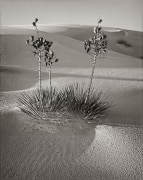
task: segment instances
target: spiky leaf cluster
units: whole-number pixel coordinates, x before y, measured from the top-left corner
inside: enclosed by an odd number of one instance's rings
[[[39,90],[35,90],[34,92],[30,94],[31,93],[24,92],[18,100],[18,107],[25,113],[29,116],[34,118],[35,119],[39,120],[39,119],[48,121],[51,117],[51,113],[53,113],[52,121],[53,120],[55,119],[57,115],[63,118],[59,118],[63,122],[65,117],[67,122],[67,117],[73,117],[73,119],[79,119],[76,117],[78,117],[86,121],[86,122],[90,122],[94,121],[98,122],[99,118],[107,117],[108,114],[111,107],[110,103],[107,102],[103,100],[102,96],[102,92],[98,92],[93,88],[87,101],[85,101],[86,97],[86,90],[84,87],[77,83],[66,86],[64,89],[59,90],[59,91],[53,87],[45,89],[42,89],[41,92]]]
[[[94,36],[83,42],[84,46],[84,48],[88,54],[89,53],[96,55],[103,53],[103,54],[106,53],[107,49],[107,38],[106,33],[105,35],[102,31],[102,29],[99,25],[102,21],[102,20],[101,18],[98,22],[98,24],[94,29]]]
[[[37,56],[44,60],[44,62],[46,66],[49,65],[49,66],[53,64],[54,62],[58,62],[58,60],[55,56],[54,52],[51,49],[52,44],[53,46],[53,42],[51,41],[49,41],[45,39],[44,38],[39,36],[39,32],[37,26],[38,19],[36,18],[34,22],[32,23],[35,28],[35,29],[37,33],[38,37],[36,39],[34,36],[30,36],[29,40],[26,41],[26,45],[27,44],[33,47],[34,50],[33,51],[34,56]]]

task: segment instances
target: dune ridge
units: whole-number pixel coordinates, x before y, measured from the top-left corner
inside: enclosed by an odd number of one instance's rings
[[[128,29],[123,29],[108,27],[103,27],[103,29],[108,36],[109,46],[108,44],[108,49],[131,56],[139,58],[142,58],[142,42],[143,38],[142,36],[142,32],[127,30]],[[46,33],[62,35],[68,37],[78,40],[83,41],[93,35],[93,27],[95,26],[77,25],[72,26],[70,25],[46,25],[42,26],[39,25],[40,30],[44,32],[41,33],[47,32]],[[5,34],[28,34],[33,32],[34,33],[30,26],[24,26],[12,26],[14,27],[8,26],[2,27],[0,33],[4,35]],[[130,44],[131,44],[131,47],[130,48],[126,48],[122,45],[118,44],[117,40],[123,40]]]

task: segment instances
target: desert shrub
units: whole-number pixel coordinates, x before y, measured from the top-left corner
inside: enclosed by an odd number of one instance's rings
[[[32,94],[25,93],[24,92],[18,100],[18,106],[23,112],[32,117],[39,120],[39,119],[46,120],[50,120],[51,114],[53,114],[52,118],[53,117],[56,119],[60,117],[68,117],[65,115],[70,115],[72,118],[79,117],[82,119],[89,121],[90,120],[96,120],[107,115],[110,108],[110,104],[102,99],[102,94],[101,92],[97,93],[94,88],[92,88],[88,99],[86,99],[87,89],[85,89],[82,85],[81,87],[78,83],[76,84],[70,85],[59,91],[52,87],[48,89],[42,89],[41,94],[39,90],[35,90]]]
[[[102,117],[106,117],[108,113],[110,108],[110,104],[102,99],[102,92],[98,92],[93,88],[92,87],[88,98],[88,100],[86,97],[88,89],[83,88],[83,86],[81,86],[77,83],[78,84],[74,84],[67,86],[63,91],[65,100],[65,105],[66,109],[69,113],[82,118],[83,119],[88,121],[91,120],[97,120],[97,119]]]
[[[21,111],[34,118],[38,120],[40,119],[45,120],[49,119],[48,118],[48,115],[52,112],[63,112],[64,107],[63,104],[63,94],[60,92],[56,92],[58,91],[54,88],[52,87],[48,89],[41,89],[41,91],[38,89],[34,91],[30,94],[26,92],[23,93],[18,99],[18,106],[21,110]]]
[[[125,46],[126,47],[131,47],[133,46],[126,41],[121,39],[116,41],[118,42],[117,43]]]

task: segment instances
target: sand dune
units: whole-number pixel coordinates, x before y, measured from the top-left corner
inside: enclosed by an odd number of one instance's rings
[[[142,32],[133,31],[124,29],[113,28],[103,27],[103,29],[107,35],[108,36],[109,46],[108,44],[108,49],[131,56],[138,57],[136,58],[141,58],[143,54],[142,53],[142,40],[143,40],[142,36]],[[63,27],[63,32],[60,28],[60,31],[56,33],[69,37],[79,40],[83,41],[91,36],[93,36],[93,27],[91,26],[78,26],[76,27]],[[132,46],[130,47],[125,47],[122,43],[120,46],[117,41],[119,40],[123,40],[127,42]],[[43,31],[49,32],[47,27],[45,25],[44,27],[40,29]],[[57,27],[54,27],[54,29],[58,29],[58,25]]]
[[[72,39],[68,37],[65,37],[62,35],[46,33],[45,32],[44,37],[54,42],[53,50],[56,52],[56,56],[60,59],[60,63],[56,63],[55,67],[87,67],[91,67],[92,65],[91,56],[87,54],[84,51],[82,42]],[[29,37],[29,35],[25,34],[27,35],[3,35],[2,37],[3,51],[3,58],[1,61],[1,65],[8,65],[21,66],[25,68],[29,68],[34,69],[38,66],[38,62],[34,57],[31,52],[33,50],[26,46],[25,42]],[[103,67],[107,68],[111,67],[112,68],[125,67],[129,68],[130,67],[142,67],[142,60],[138,58],[136,58],[119,53],[115,52],[109,50],[105,59],[102,55],[97,62],[97,67]]]
[[[3,112],[1,108],[1,179],[23,179],[32,180],[49,179],[53,180],[66,179],[70,180],[75,179],[100,179],[113,179],[117,180],[124,179],[137,179],[141,180],[143,177],[142,164],[143,158],[142,160],[143,147],[142,142],[143,138],[142,129],[142,118],[141,109],[142,84],[136,81],[133,82],[125,81],[126,82],[114,80],[106,82],[105,80],[95,80],[94,84],[100,89],[104,90],[109,99],[117,103],[115,109],[113,109],[109,119],[105,120],[104,124],[110,124],[110,126],[104,125],[96,126],[96,124],[92,124],[88,125],[76,118],[73,122],[59,125],[42,122],[37,122],[16,110],[16,100],[21,91],[15,92],[7,92],[1,94],[3,98],[0,106],[3,107]],[[63,86],[68,83],[75,82],[75,78],[59,78],[54,79],[53,85],[58,86]],[[82,78],[76,78],[77,82],[85,83],[86,79]],[[47,85],[47,80],[44,80],[41,85]],[[9,113],[4,113],[4,110],[9,111]],[[137,99],[135,94],[139,95]]]
[[[113,51],[125,54],[131,56],[139,58],[142,58],[143,55],[142,50],[142,40],[143,40],[142,36],[142,32],[133,31],[125,29],[113,28],[107,27],[103,27],[103,29],[107,35],[108,37],[109,44],[108,45],[108,49]],[[44,35],[44,32],[47,32],[51,34],[57,34],[65,36],[78,40],[83,41],[91,36],[93,36],[93,26],[77,25],[72,26],[64,25],[50,25],[52,26],[46,25],[39,25],[39,29],[43,32]],[[10,27],[6,26],[1,28],[1,34],[29,34],[33,32],[34,34],[33,27],[31,26],[25,26],[27,25],[20,27]],[[127,42],[127,43],[131,45],[131,47],[125,47],[124,44],[118,44],[118,40],[123,40]]]
[[[0,69],[0,84],[1,86],[0,91],[4,92],[4,91],[8,92],[9,91],[15,91],[27,89],[34,86],[37,82],[38,78],[38,72],[37,74],[38,68],[36,66],[34,70],[25,69],[20,67],[8,66],[1,66]],[[48,78],[48,74],[43,72],[42,75],[42,80],[46,79]],[[55,75],[52,76],[55,77]]]
[[[97,62],[94,77],[93,84],[98,91],[102,91],[105,96],[114,105],[107,119],[101,119],[102,125],[98,125],[94,123],[88,124],[79,119],[74,119],[69,122],[59,124],[36,121],[23,114],[17,107],[17,99],[22,92],[26,91],[30,93],[38,86],[38,71],[38,63],[27,46],[25,44],[25,40],[35,31],[14,27],[11,33],[11,28],[3,33],[2,39],[2,43],[4,50],[4,55],[1,64],[0,72],[1,82],[0,103],[0,119],[1,129],[0,133],[1,139],[1,153],[0,157],[1,165],[1,179],[4,180],[64,180],[112,180],[143,180],[143,174],[142,164],[143,160],[143,118],[142,105],[143,87],[142,60],[133,56],[139,57],[140,53],[140,49],[137,53],[135,49],[139,46],[140,42],[136,42],[136,45],[131,47],[132,49],[121,48],[112,44],[118,52],[108,51],[106,58],[99,58]],[[61,27],[58,30],[54,27],[56,29],[54,33],[50,33],[42,32],[47,39],[54,41],[54,50],[60,62],[55,65],[52,71],[53,75],[52,84],[59,89],[70,83],[78,82],[87,86],[92,64],[91,57],[84,52],[81,41],[79,39],[89,35],[89,27],[75,27],[65,28]],[[42,71],[42,87],[48,86],[48,79],[47,69],[43,64]],[[121,30],[120,32],[109,32],[114,41],[123,35]],[[134,33],[131,42],[139,37]],[[120,52],[131,55],[130,56],[119,53]]]

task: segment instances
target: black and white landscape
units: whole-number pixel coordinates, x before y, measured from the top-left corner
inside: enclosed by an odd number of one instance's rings
[[[0,61],[0,128],[1,145],[0,149],[1,175],[1,180],[104,180],[143,180],[143,105],[142,101],[143,97],[143,55],[142,48],[143,38],[139,23],[132,18],[138,11],[137,18],[141,13],[141,8],[142,2],[139,0],[133,0],[125,2],[121,0],[115,1],[110,0],[105,2],[89,1],[67,1],[63,0],[50,2],[45,0],[40,2],[32,0],[23,2],[15,0],[11,1],[2,1],[0,35]],[[24,25],[31,23],[35,17],[39,17],[38,27],[42,36],[46,39],[53,42],[52,48],[56,54],[60,61],[52,66],[52,83],[57,89],[61,89],[70,84],[77,82],[85,87],[88,85],[92,64],[92,56],[86,53],[83,45],[83,41],[93,36],[93,30],[99,17],[103,17],[103,32],[107,35],[108,39],[107,53],[98,57],[96,64],[93,81],[93,87],[98,91],[102,91],[103,95],[112,105],[109,115],[104,120],[100,119],[98,123],[87,123],[81,119],[75,118],[69,123],[50,123],[43,121],[38,122],[25,114],[17,107],[18,97],[24,92],[30,93],[38,87],[38,60],[34,58],[30,49],[25,42],[32,35],[36,36],[32,25]],[[48,70],[46,66],[42,63],[42,88],[49,87]],[[93,21],[91,20],[90,25],[88,20],[93,18],[94,13],[89,10],[87,4],[89,3],[90,8],[93,6],[98,8]],[[113,22],[113,12],[118,21],[121,12],[122,21]],[[135,11],[126,12],[128,16],[124,16],[128,6]],[[52,12],[48,6],[55,7]],[[45,13],[45,4],[49,9]],[[6,16],[6,7],[9,12]],[[15,9],[10,11],[10,6]],[[79,15],[77,9],[73,9],[79,7]],[[72,12],[74,17],[78,18],[72,19]],[[59,12],[57,7],[62,8]],[[18,8],[16,17],[16,7]],[[58,11],[54,15],[54,10]],[[111,8],[115,11],[110,12]],[[127,26],[124,25],[127,20]],[[35,11],[39,8],[39,12]],[[83,18],[78,16],[83,15]]]

